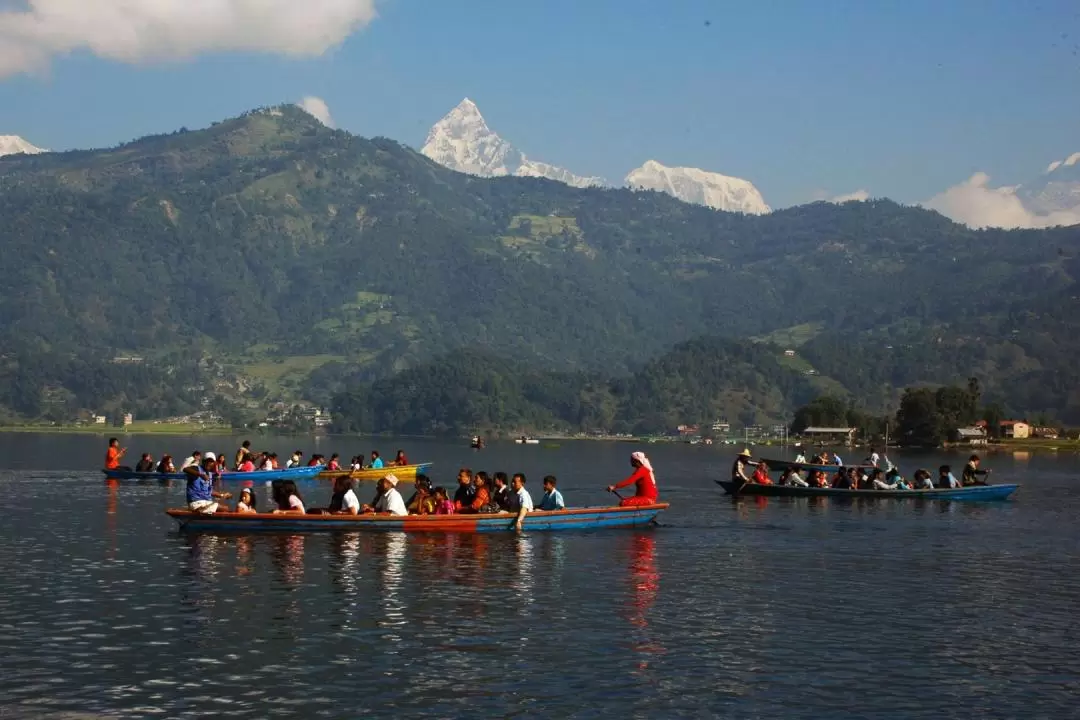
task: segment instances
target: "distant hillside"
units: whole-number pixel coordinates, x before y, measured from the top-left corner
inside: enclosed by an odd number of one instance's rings
[[[253,112],[199,131],[149,137],[112,150],[8,156],[0,159],[0,240],[10,261],[0,279],[0,344],[15,358],[136,352],[155,358],[177,349],[214,355],[240,374],[256,366],[275,383],[268,364],[290,356],[308,359],[287,364],[323,378],[317,385],[292,376],[288,391],[329,395],[462,348],[514,359],[538,370],[625,374],[679,343],[704,335],[747,339],[797,327],[815,328],[799,352],[820,374],[878,405],[888,404],[900,377],[941,384],[980,370],[988,397],[996,394],[1017,411],[1080,412],[1070,390],[1078,348],[1077,254],[1080,228],[1033,231],[972,231],[931,212],[882,201],[838,205],[819,203],[752,217],[685,204],[657,192],[572,187],[539,178],[478,178],[454,172],[389,139],[365,139],[327,128],[294,107]]]

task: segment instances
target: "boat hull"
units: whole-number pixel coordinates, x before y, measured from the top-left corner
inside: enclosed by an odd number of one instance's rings
[[[744,484],[740,489],[733,481],[715,481],[729,494],[747,495],[773,497],[805,497],[862,498],[919,499],[984,501],[1005,499],[1018,489],[1019,485],[1011,484],[970,486],[954,489],[912,490],[851,490],[835,488],[818,488],[783,485],[762,485],[754,483]]]
[[[414,482],[418,474],[425,474],[429,472],[434,463],[421,463],[404,466],[387,466],[377,469],[349,470],[330,471],[324,470],[318,474],[318,478],[333,479],[343,476],[349,476],[352,480],[363,481],[367,480],[376,481],[389,474],[394,474],[401,482]]]
[[[181,531],[246,532],[386,532],[507,532],[513,530],[515,516],[509,513],[493,514],[421,515],[398,516],[378,515],[328,515],[215,513],[211,515],[195,513],[185,509],[169,509],[164,512],[178,521]],[[647,506],[582,508],[548,512],[538,511],[530,513],[524,518],[523,529],[533,531],[583,530],[641,527],[651,524],[660,512],[668,508],[667,502]]]
[[[227,481],[243,481],[264,482],[278,480],[300,480],[314,478],[323,470],[323,466],[312,466],[260,471],[244,472],[233,471],[224,473],[222,477]],[[107,480],[130,482],[146,482],[176,480],[186,480],[186,476],[183,472],[173,473],[141,472],[121,470],[103,470]]]

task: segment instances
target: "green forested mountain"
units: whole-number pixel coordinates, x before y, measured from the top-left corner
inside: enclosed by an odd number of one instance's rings
[[[333,406],[340,428],[351,431],[390,431],[413,434],[470,432],[481,428],[509,432],[601,430],[625,432],[653,432],[687,422],[708,423],[734,412],[731,420],[745,422],[784,421],[795,404],[808,401],[817,391],[810,377],[781,363],[776,347],[710,338],[682,343],[629,376],[610,379],[583,373],[547,372],[482,351],[467,348],[372,383],[354,384],[335,398]]]
[[[255,360],[312,357],[292,390],[323,399],[464,348],[471,357],[509,358],[538,372],[570,372],[638,379],[644,364],[679,343],[703,335],[801,344],[790,376],[816,369],[811,378],[881,407],[897,401],[896,387],[980,376],[986,393],[1017,413],[1044,411],[1080,420],[1077,374],[1080,229],[973,231],[931,212],[884,202],[806,205],[756,217],[686,205],[663,194],[567,186],[536,178],[477,179],[447,170],[390,139],[364,139],[326,128],[294,107],[252,112],[204,130],[145,138],[114,149],[0,158],[0,243],[8,260],[0,280],[0,345],[18,373],[36,358],[136,352],[158,359],[173,351],[216,356],[242,374]],[[695,378],[687,375],[681,398],[696,403]],[[774,385],[776,393],[793,393],[796,385]],[[47,385],[30,378],[23,392]]]

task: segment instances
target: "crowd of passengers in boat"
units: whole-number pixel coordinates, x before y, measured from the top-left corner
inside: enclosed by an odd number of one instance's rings
[[[523,473],[496,472],[492,475],[462,467],[457,476],[457,486],[452,495],[445,487],[433,485],[429,477],[423,474],[416,475],[414,491],[406,502],[398,489],[399,479],[391,471],[379,479],[374,497],[368,503],[360,504],[350,475],[335,477],[330,502],[326,507],[309,507],[294,480],[272,481],[270,497],[272,514],[329,514],[352,515],[375,514],[392,516],[474,514],[505,514],[513,517],[519,530],[526,515],[534,511],[560,511],[567,507],[554,475],[543,477],[543,495],[536,505],[526,487],[527,479]],[[259,513],[255,491],[249,487],[242,488],[234,507],[223,506],[220,501],[232,499],[232,493],[214,490],[214,481],[219,478],[216,460],[208,453],[201,464],[188,466],[184,471],[187,476],[187,506],[190,511],[205,514],[221,512]],[[631,453],[632,474],[621,482],[608,486],[607,490],[616,494],[619,488],[635,485],[636,494],[621,499],[620,506],[640,506],[656,504],[658,493],[652,464],[643,452]]]
[[[971,454],[958,481],[949,465],[940,465],[936,479],[927,469],[917,469],[909,481],[890,461],[872,449],[862,465],[846,466],[837,454],[828,452],[812,457],[809,463],[801,452],[794,462],[782,470],[778,484],[795,487],[826,488],[849,490],[918,490],[949,489],[986,484],[985,478],[992,471],[980,468],[981,461],[978,455]],[[750,449],[744,449],[736,459],[732,468],[732,481],[741,484],[773,485],[769,467],[765,461],[753,461]],[[836,466],[836,470],[827,472],[819,468],[809,468],[804,476],[798,465],[823,465]]]
[[[324,466],[327,471],[375,469],[410,465],[405,452],[399,449],[393,461],[385,462],[377,450],[373,450],[365,463],[365,455],[353,456],[348,466],[343,466],[339,453],[332,453],[328,460],[323,454],[312,454],[308,460],[302,450],[295,450],[282,467],[277,452],[252,450],[250,441],[245,440],[233,456],[234,460],[230,467],[225,451],[221,453],[194,451],[177,466],[171,454],[163,454],[158,461],[149,453],[143,453],[134,468],[120,465],[128,449],[120,447],[118,438],[110,438],[106,455],[105,470],[131,470],[135,472],[166,474],[184,472],[187,467],[200,466],[207,460],[214,461],[214,472],[219,475],[228,472],[250,472],[276,470],[283,468]]]

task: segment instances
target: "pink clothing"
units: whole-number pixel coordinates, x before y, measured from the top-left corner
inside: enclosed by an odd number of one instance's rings
[[[241,472],[253,472],[255,469],[254,463],[248,459],[240,465],[238,469]]]
[[[435,515],[447,515],[455,513],[454,503],[448,499],[437,503],[435,509]]]

